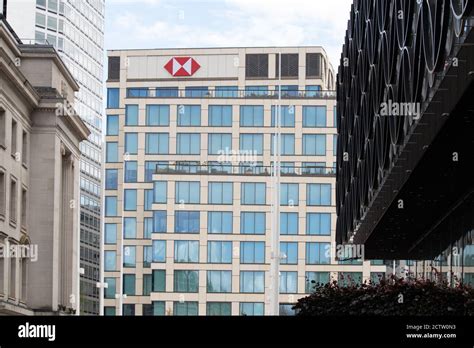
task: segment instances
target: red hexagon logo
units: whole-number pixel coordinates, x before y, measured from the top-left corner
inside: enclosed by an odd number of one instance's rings
[[[174,57],[168,61],[164,67],[172,76],[178,77],[182,77],[191,76],[201,67],[194,58],[190,57]]]

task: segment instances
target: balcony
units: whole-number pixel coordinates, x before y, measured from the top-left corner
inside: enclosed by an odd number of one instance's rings
[[[174,174],[183,175],[221,175],[226,176],[230,175],[237,176],[271,176],[273,171],[273,167],[269,166],[245,164],[246,165],[216,164],[194,164],[175,163],[171,164],[160,164],[156,166],[155,174],[162,175],[170,175]],[[291,166],[293,167],[285,167],[281,166],[281,176],[286,177],[335,177],[336,173],[336,169],[332,167],[309,166],[301,167]]]
[[[168,99],[172,98],[207,99],[278,99],[278,90],[261,91],[259,90],[241,90],[237,89],[221,90],[194,89],[162,88],[129,88],[127,91],[127,98],[145,98]],[[306,99],[323,100],[336,98],[336,91],[323,90],[319,91],[311,90],[281,90],[281,99]]]

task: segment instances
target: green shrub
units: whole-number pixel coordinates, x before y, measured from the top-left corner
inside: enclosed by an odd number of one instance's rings
[[[451,287],[444,283],[437,283],[426,280],[406,280],[393,278],[387,281],[383,280],[376,284],[353,284],[347,287],[339,286],[336,281],[325,285],[316,284],[314,292],[310,296],[300,299],[294,308],[299,316],[358,316],[362,315],[377,316],[453,316],[474,315],[474,289],[465,285]]]

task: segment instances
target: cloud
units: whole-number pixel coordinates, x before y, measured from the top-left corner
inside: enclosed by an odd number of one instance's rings
[[[139,0],[140,6],[129,7],[126,1],[106,1],[108,8],[106,45],[107,49],[134,48],[185,47],[284,46],[315,45],[324,46],[335,68],[337,68],[352,0],[329,1],[325,0],[221,0],[217,1],[203,0]]]

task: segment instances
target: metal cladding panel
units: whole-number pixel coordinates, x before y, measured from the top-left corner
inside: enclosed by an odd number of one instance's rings
[[[336,230],[337,243],[357,242],[365,243],[394,200],[423,154],[422,147],[431,143],[445,122],[437,113],[441,109],[431,107],[436,102],[433,98],[441,88],[448,71],[455,72],[456,57],[472,27],[473,0],[451,0],[423,1],[409,0],[362,0],[353,2],[337,79],[337,120],[339,136],[337,158],[337,183],[336,188],[338,220]],[[458,99],[464,91],[458,91]],[[396,107],[399,113],[391,113]],[[414,112],[419,105],[419,113]],[[411,143],[417,144],[411,149]],[[398,169],[400,174],[394,175]]]

